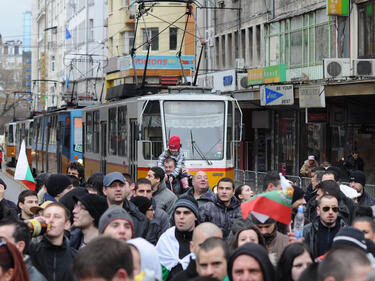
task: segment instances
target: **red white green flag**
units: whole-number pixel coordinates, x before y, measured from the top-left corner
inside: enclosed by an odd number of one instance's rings
[[[284,224],[289,224],[291,219],[291,213],[292,199],[294,190],[290,184],[286,180],[283,176],[279,176],[283,178],[281,178],[281,183],[283,190],[272,191],[259,194],[253,197],[248,201],[242,204],[241,205],[241,209],[243,218],[245,219],[249,216],[250,212],[258,218],[262,217],[261,221],[265,221],[269,217],[275,220]]]
[[[21,180],[25,186],[26,186],[31,190],[35,190],[35,185],[36,187],[35,181],[33,177],[28,163],[25,146],[25,142],[23,139],[21,146],[20,152],[19,154],[15,172],[14,177],[15,180]]]

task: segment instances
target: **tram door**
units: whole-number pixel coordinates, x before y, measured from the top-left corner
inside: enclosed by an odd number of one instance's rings
[[[56,150],[57,168],[57,173],[62,173],[62,156],[61,158],[62,150],[62,140],[64,124],[61,120],[60,122],[59,120],[57,128],[56,143]]]
[[[135,180],[136,182],[137,176],[137,142],[138,136],[137,123],[137,119],[131,119],[129,120],[130,124],[130,151],[129,156],[130,154],[129,161],[129,172],[131,176],[132,174],[133,180]]]
[[[100,132],[101,143],[100,152],[100,172],[102,172],[105,176],[106,172],[106,164],[107,146],[107,123],[106,121],[102,121],[101,123]]]

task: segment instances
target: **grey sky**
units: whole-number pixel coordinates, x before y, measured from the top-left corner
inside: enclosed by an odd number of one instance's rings
[[[22,40],[22,36],[23,30],[22,31],[23,17],[23,12],[27,11],[31,11],[32,5],[32,0],[0,0],[0,32],[3,38],[3,41],[19,39]]]

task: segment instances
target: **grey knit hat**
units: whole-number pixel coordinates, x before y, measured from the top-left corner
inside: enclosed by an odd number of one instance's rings
[[[199,217],[198,204],[186,197],[180,199],[176,201],[174,212],[175,212],[178,207],[185,207],[189,209],[193,212],[197,219]]]
[[[125,220],[129,222],[131,226],[133,235],[132,236],[134,235],[134,231],[133,222],[131,217],[127,211],[119,206],[115,205],[112,205],[106,210],[100,218],[98,228],[99,234],[104,234],[102,233],[106,230],[105,229],[112,221],[117,219],[121,219]]]

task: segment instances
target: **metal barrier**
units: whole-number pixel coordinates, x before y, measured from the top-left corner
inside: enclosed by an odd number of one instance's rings
[[[260,172],[247,170],[243,170],[235,169],[235,182],[236,186],[243,184],[250,185],[252,189],[255,193],[259,193],[263,192],[263,182],[264,178],[267,173],[265,172]],[[311,182],[311,178],[306,177],[302,177],[291,175],[286,175],[286,178],[301,188],[306,191],[307,187]],[[375,185],[371,184],[366,184],[365,189],[369,194],[375,197]],[[343,182],[341,183],[349,186],[349,182]]]

